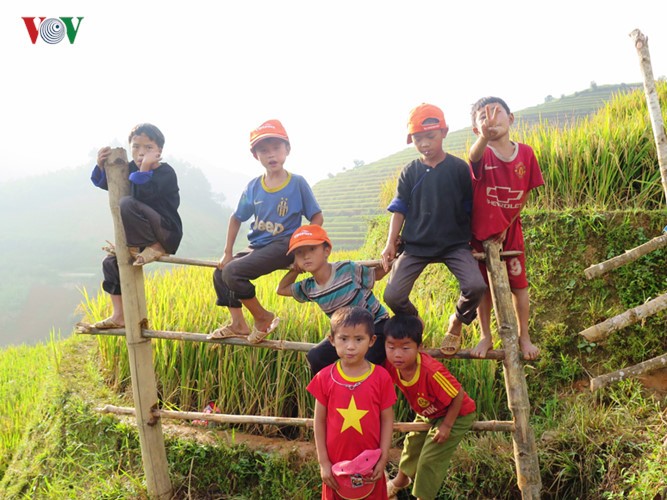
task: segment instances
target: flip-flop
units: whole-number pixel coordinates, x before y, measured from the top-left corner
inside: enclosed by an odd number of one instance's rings
[[[388,480],[386,484],[387,491],[387,495],[389,500],[395,500],[398,498],[397,496],[400,491],[405,489],[411,486],[412,482],[412,478],[408,477],[409,481],[408,484],[400,488],[396,486],[393,480]]]
[[[146,247],[142,252],[137,255],[133,265],[138,267],[155,261],[166,254],[162,252],[156,250],[150,247]]]
[[[439,350],[443,355],[448,356],[453,356],[460,350],[461,346],[461,335],[455,335],[448,332],[443,339]]]
[[[206,337],[208,339],[215,339],[238,338],[247,337],[249,334],[242,334],[237,332],[232,329],[230,324],[226,324],[215,330]]]
[[[259,331],[254,325],[252,331],[248,337],[248,342],[255,344],[262,342],[266,337],[276,329],[280,321],[280,317],[275,316],[268,328],[264,331]]]
[[[100,330],[113,329],[122,329],[126,327],[117,323],[110,318],[105,319],[92,324],[91,325],[92,328]]]

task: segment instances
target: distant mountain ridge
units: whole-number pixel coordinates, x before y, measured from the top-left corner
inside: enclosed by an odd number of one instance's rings
[[[359,248],[364,242],[368,219],[384,212],[380,204],[380,194],[383,184],[394,178],[404,165],[418,157],[417,151],[411,146],[384,158],[337,174],[314,185],[313,190],[325,217],[325,227],[335,247],[342,250]],[[587,116],[599,109],[617,93],[628,92],[641,88],[641,84],[598,85],[592,84],[590,88],[559,98],[547,97],[544,103],[514,112],[516,119],[515,126],[559,123],[565,125],[579,118]],[[444,142],[445,150],[461,157],[466,156],[467,146],[473,142],[475,137],[470,126],[463,129],[450,132]]]

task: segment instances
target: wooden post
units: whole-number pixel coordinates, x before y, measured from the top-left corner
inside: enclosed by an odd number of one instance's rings
[[[656,357],[633,366],[605,374],[591,379],[590,382],[590,387],[591,391],[595,391],[610,384],[618,382],[626,378],[637,377],[647,373],[661,369],[667,368],[667,353],[660,356]]]
[[[626,264],[632,262],[653,251],[661,248],[667,246],[667,234],[663,234],[635,248],[628,250],[624,253],[603,262],[591,266],[585,269],[584,272],[587,279],[592,279],[598,277],[607,272],[613,270]]]
[[[487,269],[499,334],[502,340],[505,353],[503,363],[505,383],[509,408],[514,418],[515,428],[513,436],[515,463],[518,485],[524,499],[540,499],[541,481],[538,457],[534,434],[529,422],[530,406],[523,365],[519,354],[518,335],[518,325],[514,310],[506,265],[500,258],[500,244],[491,240],[486,240],[483,244],[485,250]]]
[[[658,96],[653,75],[648,44],[648,38],[637,29],[630,32],[630,36],[633,40],[640,60],[640,65],[644,81],[644,88],[657,151],[657,155],[664,192],[667,198],[667,139]]]
[[[596,342],[605,339],[612,333],[628,326],[639,322],[646,318],[654,315],[663,310],[667,309],[667,294],[664,294],[641,305],[631,309],[584,330],[578,333],[583,336],[590,342]]]
[[[119,207],[121,198],[130,194],[129,174],[126,151],[122,148],[113,148],[105,167],[108,183],[109,201],[115,232],[115,241],[122,291],[122,299],[125,322],[125,335],[129,359],[136,416],[148,493],[151,498],[160,499],[170,499],[173,495],[160,419],[155,417],[152,412],[157,409],[158,402],[151,341],[142,337],[142,329],[147,323],[144,285],[142,268],[133,266],[127,245]]]

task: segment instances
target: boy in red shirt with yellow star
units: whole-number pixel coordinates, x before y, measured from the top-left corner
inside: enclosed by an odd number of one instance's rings
[[[332,314],[330,339],[340,359],[317,373],[306,388],[316,398],[314,414],[314,436],[323,484],[322,499],[333,500],[348,498],[387,499],[384,471],[391,442],[393,426],[393,405],[397,398],[390,377],[385,369],[366,360],[365,356],[375,339],[372,314],[362,307],[343,307]],[[365,451],[381,449],[380,456],[369,477],[360,478],[359,490],[364,489],[364,484],[375,483],[370,494],[344,496],[332,468],[338,462],[352,460]]]

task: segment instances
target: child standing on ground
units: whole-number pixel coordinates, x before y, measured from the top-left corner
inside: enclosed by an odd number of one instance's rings
[[[353,459],[364,451],[380,449],[381,453],[371,475],[364,481],[376,484],[370,496],[360,498],[387,499],[384,471],[391,442],[393,423],[393,405],[396,399],[390,376],[385,369],[368,361],[365,356],[375,341],[373,318],[370,312],[360,307],[343,307],[332,314],[329,340],[335,348],[340,359],[329,367],[319,371],[306,388],[316,399],[314,413],[314,436],[323,484],[322,499],[332,499],[345,498],[338,495],[338,484],[331,467],[339,462]]]
[[[519,327],[519,343],[524,359],[533,360],[538,356],[539,350],[531,341],[529,334],[529,299],[525,263],[525,248],[520,216],[521,210],[525,206],[530,191],[544,184],[543,177],[533,150],[527,145],[511,141],[509,132],[515,118],[505,101],[497,97],[486,97],[477,101],[472,108],[473,131],[478,138],[471,148],[469,158],[474,180],[473,210],[472,215],[473,249],[483,252],[483,241],[489,239],[501,241],[503,251],[516,250],[521,251],[520,255],[508,259],[506,263],[515,312]],[[490,317],[492,306],[491,293],[487,291],[478,309],[481,332],[481,340],[471,352],[473,357],[484,358],[493,345],[490,327]],[[479,265],[483,276],[487,281],[486,266],[482,261]]]
[[[471,428],[476,416],[476,405],[463,389],[457,379],[438,361],[420,350],[422,344],[423,324],[418,317],[406,315],[392,317],[385,326],[385,346],[387,354],[385,365],[393,381],[401,391],[416,414],[415,422],[428,423],[432,427],[427,431],[414,431],[406,435],[399,465],[399,472],[395,478],[387,482],[388,497],[395,498],[398,492],[413,483],[412,495],[422,500],[434,500],[447,474],[451,458],[463,437]]]
[[[129,165],[129,177],[132,195],[121,198],[119,205],[120,213],[126,236],[126,240],[135,266],[141,266],[154,261],[165,254],[174,254],[178,248],[183,234],[181,221],[178,211],[180,202],[179,189],[175,170],[169,164],[161,162],[161,155],[165,140],[164,135],[156,126],[146,123],[135,126],[131,131],[129,137],[132,159]],[[113,310],[110,317],[90,325],[97,329],[110,329],[125,327],[118,263],[112,248],[111,253],[103,260],[103,289],[110,294]],[[98,151],[97,164],[93,170],[91,177],[93,184],[101,189],[108,190],[106,170],[106,161],[111,153],[111,147],[104,147]]]
[[[289,266],[293,259],[287,253],[290,236],[301,224],[303,215],[316,226],[323,224],[323,216],[310,187],[303,177],[290,173],[283,168],[290,151],[289,137],[279,120],[268,120],[250,133],[250,151],[266,170],[265,174],[252,180],[245,189],[229,222],[226,244],[223,255],[213,277],[218,305],[229,307],[231,322],[215,330],[207,337],[217,339],[232,337],[247,337],[249,342],[256,343],[261,341],[276,328],[279,320],[275,314],[265,309],[258,300],[251,280]],[[252,216],[254,220],[248,235],[249,246],[233,256],[233,247],[242,223]],[[244,305],[254,318],[254,325],[251,331],[242,314]]]
[[[382,254],[384,269],[388,271],[390,263],[395,259],[384,295],[384,301],[395,314],[418,315],[417,308],[410,302],[409,295],[416,280],[429,263],[443,262],[459,281],[460,291],[455,313],[450,316],[448,329],[441,346],[441,351],[449,357],[460,350],[462,325],[471,323],[476,316],[477,307],[487,288],[470,248],[470,211],[472,203],[472,183],[468,165],[462,160],[444,151],[442,142],[449,131],[442,110],[432,104],[420,104],[409,113],[407,144],[414,143],[421,156],[404,167],[399,177],[396,195],[388,207],[392,214],[387,242]],[[404,246],[402,253],[398,253],[399,234]]]
[[[277,294],[284,296],[291,296],[300,302],[315,302],[329,318],[336,310],[346,306],[361,306],[373,315],[375,340],[368,353],[367,360],[380,366],[385,360],[384,337],[384,325],[389,316],[385,308],[374,295],[372,289],[377,279],[381,279],[386,274],[383,268],[369,268],[351,261],[327,262],[332,249],[332,244],[325,230],[318,225],[304,225],[295,231],[291,237],[288,252],[294,255],[294,263],[292,268],[282,279],[277,288]],[[335,346],[326,338],[307,353],[307,358],[313,376],[323,368],[335,362],[338,358]],[[298,275],[303,272],[311,273],[311,277],[295,283]]]

